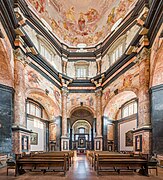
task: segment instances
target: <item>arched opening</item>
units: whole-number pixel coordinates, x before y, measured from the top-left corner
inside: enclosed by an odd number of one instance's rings
[[[60,110],[58,106],[53,100],[50,96],[46,95],[46,94],[43,90],[39,89],[34,89],[36,90],[30,90],[27,92],[26,109],[27,115],[26,113],[27,119],[27,129],[32,130],[30,142],[30,147],[31,151],[49,151],[60,150],[60,138],[61,134],[60,129],[61,127]]]
[[[115,96],[109,101],[104,110],[104,124],[103,122],[104,136],[105,140],[104,141],[104,148],[105,150],[128,151],[133,151],[134,146],[133,143],[133,137],[131,132],[135,129],[137,128],[137,97],[135,93],[131,91],[123,91]]]
[[[70,127],[70,132],[69,130],[70,136],[70,149],[78,150],[76,151],[79,153],[83,153],[88,149],[93,149],[94,145],[93,141],[95,134],[95,120],[92,112],[87,109],[83,107],[79,108],[74,109],[76,110],[72,110],[72,112],[68,121],[68,127]]]

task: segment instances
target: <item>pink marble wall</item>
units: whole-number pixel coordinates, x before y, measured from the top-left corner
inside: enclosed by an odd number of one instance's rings
[[[161,36],[162,28],[163,30],[163,25],[162,25],[159,30],[156,37],[151,49],[150,62],[150,87],[155,86],[161,84],[163,84],[163,65],[162,61],[163,57],[163,38],[159,37]]]
[[[14,85],[14,65],[13,50],[8,38],[3,27],[1,23],[0,24],[0,28],[4,37],[3,39],[0,39],[0,83],[5,85],[13,87]]]

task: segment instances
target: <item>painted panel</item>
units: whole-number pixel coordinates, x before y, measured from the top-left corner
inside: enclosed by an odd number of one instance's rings
[[[126,146],[126,133],[131,130],[136,129],[137,120],[133,120],[133,121],[126,122],[119,125],[120,133],[120,151],[133,151],[133,146]]]

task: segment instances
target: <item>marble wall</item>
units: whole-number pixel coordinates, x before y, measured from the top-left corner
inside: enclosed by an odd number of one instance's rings
[[[12,151],[12,132],[13,114],[13,108],[14,110],[13,104],[13,100],[14,92],[13,88],[6,86],[0,84],[0,153],[11,153]]]

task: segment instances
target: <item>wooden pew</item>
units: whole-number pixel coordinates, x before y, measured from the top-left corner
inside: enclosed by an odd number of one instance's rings
[[[19,175],[21,172],[26,170],[27,169],[32,171],[35,170],[43,171],[45,173],[47,171],[53,170],[54,171],[59,171],[64,172],[64,175],[66,175],[67,166],[66,168],[67,162],[67,158],[65,154],[63,155],[58,156],[58,158],[53,156],[54,157],[40,157],[34,156],[36,157],[24,158],[26,157],[20,158],[20,157],[16,159],[16,175]]]
[[[95,157],[96,158],[95,170],[97,170],[97,174],[99,175],[99,172],[111,170],[120,173],[120,170],[124,169],[127,170],[132,170],[136,168],[137,169],[141,169],[142,174],[144,175],[148,175],[148,169],[147,160],[139,157],[140,156],[125,156],[126,154],[117,154],[112,155],[108,154],[96,154]]]
[[[71,165],[73,162],[74,152],[72,151],[55,151],[53,152],[47,152],[41,153],[33,154],[30,156],[34,158],[39,157],[52,157],[53,159],[53,157],[57,158],[58,156],[58,158],[63,155],[65,154],[66,156],[68,166],[67,166],[69,170],[69,167],[71,167]]]
[[[66,159],[66,168],[68,171],[71,163],[70,162],[70,157],[68,153],[64,153],[60,152],[62,153],[49,153],[35,154],[30,157],[32,159],[61,159],[64,155]]]

